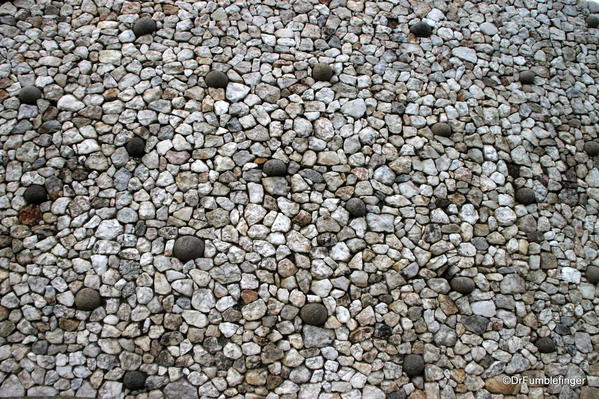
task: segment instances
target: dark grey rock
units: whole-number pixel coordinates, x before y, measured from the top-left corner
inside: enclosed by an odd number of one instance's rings
[[[586,142],[583,148],[586,153],[590,156],[595,156],[599,155],[599,143],[595,142]]]
[[[203,241],[197,237],[191,236],[184,236],[178,238],[175,242],[173,249],[174,256],[183,262],[186,262],[198,258],[202,257],[204,254],[205,245]]]
[[[123,383],[124,387],[130,390],[139,390],[144,389],[147,377],[147,373],[140,371],[127,371],[124,375],[123,379]]]
[[[352,217],[362,217],[366,215],[366,206],[364,202],[360,199],[358,198],[352,198],[347,201],[347,202],[345,206],[346,209]]]
[[[519,74],[519,79],[522,84],[532,84],[534,83],[535,75],[533,71],[527,70],[529,71],[524,71]]]
[[[192,385],[185,379],[181,379],[175,382],[172,382],[166,385],[163,391],[166,399],[198,399],[198,389]]]
[[[515,196],[516,200],[520,203],[526,205],[532,204],[537,202],[536,199],[535,193],[532,189],[523,187],[524,188],[520,188],[516,191]]]
[[[432,27],[428,24],[422,21],[420,21],[410,27],[410,32],[416,36],[417,37],[430,37],[432,33]]]
[[[452,130],[449,124],[443,122],[439,122],[434,124],[431,129],[432,133],[439,136],[446,137],[450,137],[452,133]]]
[[[35,105],[38,99],[42,98],[42,91],[38,88],[34,86],[27,86],[22,88],[19,94],[19,99],[22,103],[31,105]]]
[[[587,279],[590,283],[595,284],[599,283],[599,267],[592,265],[591,265],[587,267],[586,272]]]
[[[405,372],[409,377],[413,377],[418,376],[423,374],[425,366],[424,360],[421,355],[413,354],[408,354],[404,359],[403,368]]]
[[[140,36],[148,34],[155,32],[157,28],[157,24],[152,18],[148,17],[144,17],[139,19],[134,23],[133,30],[136,36]]]
[[[556,346],[554,341],[549,337],[542,337],[544,338],[539,338],[535,343],[540,353],[551,353],[556,351]]]
[[[558,264],[557,258],[553,253],[549,252],[542,252],[541,255],[541,260],[540,264],[541,268],[546,270],[550,269],[554,269],[557,268]]]
[[[272,159],[265,162],[263,166],[263,172],[268,176],[285,176],[287,173],[287,165],[282,161],[278,159]]]
[[[224,72],[218,71],[211,71],[205,76],[205,81],[207,86],[213,88],[225,88],[229,81],[227,76]]]
[[[102,299],[98,291],[91,288],[81,288],[75,296],[75,305],[77,309],[87,311],[91,311],[101,306],[102,304]]]
[[[131,157],[137,158],[141,157],[146,154],[145,153],[145,140],[139,137],[134,137],[128,141],[126,145],[126,149],[128,153]]]
[[[475,284],[472,279],[468,277],[459,276],[453,278],[450,283],[451,288],[456,291],[466,295],[470,294],[475,288]]]
[[[332,69],[328,64],[322,63],[318,63],[313,67],[312,74],[313,78],[317,81],[328,81],[332,78],[333,74],[333,70]]]
[[[300,316],[303,321],[308,324],[316,326],[321,326],[325,324],[328,317],[328,312],[326,308],[323,304],[319,303],[311,303],[303,306],[300,312]]]
[[[599,26],[599,16],[597,15],[591,15],[587,18],[586,22],[588,27],[591,28],[598,28]]]
[[[401,390],[389,393],[386,395],[386,399],[405,399],[407,398],[407,394],[406,393],[403,389]]]
[[[32,184],[24,191],[23,197],[27,203],[32,204],[39,204],[47,200],[47,192],[45,187],[41,185],[36,184]]]
[[[489,323],[489,319],[483,316],[477,315],[472,315],[462,319],[461,322],[467,330],[472,332],[478,335],[482,335],[487,329]]]

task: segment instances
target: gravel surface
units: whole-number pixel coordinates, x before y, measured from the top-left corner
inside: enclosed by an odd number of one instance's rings
[[[488,399],[516,395],[520,398],[599,399],[599,140],[598,6],[576,1],[356,1],[334,0],[175,2],[0,0],[0,397],[61,395],[81,398],[192,399],[206,398],[267,399]],[[505,376],[580,378],[580,384],[505,384]]]

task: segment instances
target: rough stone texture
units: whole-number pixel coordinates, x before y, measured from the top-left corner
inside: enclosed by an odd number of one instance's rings
[[[42,185],[37,184],[33,184],[26,188],[23,194],[23,197],[27,203],[32,204],[39,204],[47,200],[48,196],[46,188]]]
[[[439,122],[439,123],[434,124],[431,129],[434,135],[442,136],[443,137],[450,137],[452,133],[452,132],[451,128],[449,124],[443,122]]]
[[[300,316],[303,321],[308,324],[316,326],[323,326],[328,318],[328,312],[325,306],[319,303],[311,303],[303,306],[300,312]]]
[[[268,176],[285,176],[287,173],[287,165],[282,161],[278,159],[272,159],[265,162],[263,166],[263,172]]]
[[[529,188],[520,188],[516,191],[515,196],[516,200],[520,203],[526,205],[536,203],[536,198],[535,194],[533,190]]]
[[[77,309],[87,311],[91,311],[101,306],[102,306],[102,298],[97,290],[90,288],[85,288],[79,289],[76,294],[74,299],[75,305]]]
[[[132,2],[92,1],[36,2],[20,0],[0,4],[0,394],[114,399],[187,398],[488,398],[492,392],[512,392],[497,376],[584,376],[590,389],[597,387],[599,202],[597,30],[587,26],[587,18],[599,11],[597,3],[524,1],[474,2],[306,1]],[[574,398],[595,392],[578,386],[523,387],[519,398]],[[188,261],[177,260],[176,240],[194,236],[206,246]],[[98,291],[103,305],[86,312],[77,309],[76,296],[84,286]],[[326,307],[324,326],[313,326],[302,320],[302,308],[314,302]],[[426,363],[425,372],[411,379],[404,371],[404,356],[419,353]],[[47,201],[30,205],[22,194],[35,183],[47,189]],[[134,370],[148,373],[144,388],[131,391],[123,377]],[[137,36],[133,28],[140,18],[152,17],[161,30]],[[34,105],[19,101],[20,89],[37,86],[44,94]],[[552,337],[558,350],[543,355],[535,345],[538,337]],[[229,80],[224,88],[210,88],[210,71],[224,71]],[[429,24],[431,36],[422,39],[409,31],[419,21]],[[526,207],[519,188],[533,189],[537,202]],[[132,136],[146,140],[135,155],[127,145]],[[529,69],[535,73],[533,84],[520,84],[519,74]],[[285,163],[278,173],[265,173],[275,158]],[[327,66],[317,81],[317,62]],[[459,288],[455,275],[470,278]],[[436,123],[452,128],[437,132]]]
[[[148,17],[144,17],[139,19],[134,23],[133,27],[133,31],[136,36],[141,36],[145,35],[150,34],[156,31],[157,27],[156,22],[152,18]]]
[[[556,346],[554,341],[549,337],[543,337],[536,340],[535,343],[540,353],[548,353],[555,352],[556,350]]]
[[[185,262],[199,258],[204,255],[205,246],[204,242],[200,239],[196,237],[190,236],[185,236],[177,238],[175,242],[173,248],[173,255],[177,258],[183,262]]]

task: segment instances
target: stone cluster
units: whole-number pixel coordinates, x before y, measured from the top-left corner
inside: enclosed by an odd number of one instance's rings
[[[387,399],[526,397],[599,398],[599,317],[599,172],[597,36],[599,6],[575,2],[411,2],[323,0],[221,2],[96,2],[89,0],[38,3],[23,0],[0,3],[0,397],[162,398]],[[508,384],[503,377],[516,375],[585,378],[586,386]]]

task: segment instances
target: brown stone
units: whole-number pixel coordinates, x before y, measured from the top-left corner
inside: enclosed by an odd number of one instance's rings
[[[371,338],[374,332],[374,328],[372,327],[362,327],[355,330],[351,333],[350,332],[349,338],[350,342],[355,343],[362,342],[366,340]]]
[[[241,292],[241,299],[243,300],[244,304],[248,304],[254,301],[258,298],[258,293],[255,291],[246,289]]]
[[[579,399],[595,399],[599,398],[599,388],[595,387],[585,386],[586,387],[582,387],[581,392]]]
[[[245,379],[246,383],[256,386],[264,385],[266,383],[267,377],[267,371],[263,369],[256,369],[254,370],[250,370],[246,372]]]
[[[505,383],[503,380],[506,376],[504,375],[501,375],[489,378],[485,382],[484,388],[490,392],[493,393],[508,395],[514,395],[518,393],[520,389],[520,385],[518,384]]]
[[[443,312],[447,315],[457,314],[459,311],[452,299],[448,296],[443,294],[440,294],[438,298],[440,307]]]
[[[38,204],[31,204],[20,209],[19,215],[19,219],[21,223],[28,225],[33,225],[38,223],[42,218],[42,213]]]
[[[80,321],[78,320],[64,318],[60,318],[59,321],[59,327],[64,330],[67,331],[72,332],[77,330],[80,323]]]

